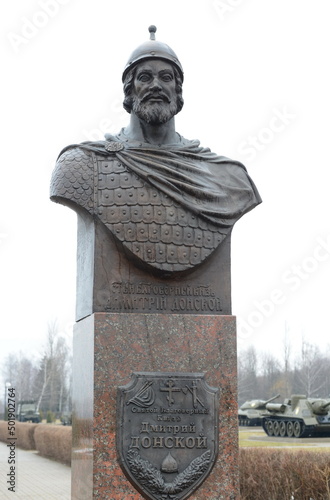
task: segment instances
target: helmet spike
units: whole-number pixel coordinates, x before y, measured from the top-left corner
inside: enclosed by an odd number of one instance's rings
[[[156,26],[150,25],[148,29],[150,34],[150,39],[138,46],[132,53],[124,69],[122,77],[123,83],[129,70],[141,61],[151,59],[160,59],[170,63],[174,64],[178,71],[183,82],[183,70],[180,62],[177,56],[173,50],[166,44],[155,39],[155,34],[157,30]]]
[[[150,34],[150,40],[155,40],[155,34],[157,30],[156,26],[154,25],[150,25],[148,29]]]

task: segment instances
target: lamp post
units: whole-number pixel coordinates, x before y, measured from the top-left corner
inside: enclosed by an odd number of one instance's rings
[[[4,403],[4,419],[6,422],[8,414],[7,399],[7,391],[10,386],[11,388],[11,383],[7,381],[6,383],[5,381],[5,386]]]

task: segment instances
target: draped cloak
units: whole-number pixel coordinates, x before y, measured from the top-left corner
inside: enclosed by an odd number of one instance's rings
[[[100,160],[116,161],[128,172],[138,177],[146,185],[172,200],[174,205],[182,207],[190,214],[194,214],[214,231],[218,231],[222,237],[217,240],[219,244],[240,217],[262,202],[256,187],[247,172],[243,164],[212,152],[207,148],[201,147],[198,140],[191,141],[181,138],[181,143],[159,146],[122,139],[126,137],[122,133],[116,136],[106,135],[106,140],[93,142],[89,141],[68,146],[61,151],[53,175],[51,186],[51,199],[63,203],[69,199],[86,209],[95,216],[95,208],[89,200],[81,201],[77,195],[78,190],[85,196],[96,177],[88,174],[88,168],[92,168],[92,158]],[[84,153],[84,171],[79,166],[79,161],[75,155],[79,151]],[[86,156],[91,158],[90,165],[86,164]],[[71,161],[66,160],[71,153]],[[100,180],[103,175],[98,172]],[[72,163],[72,157],[77,159]],[[111,231],[112,226],[107,224]]]

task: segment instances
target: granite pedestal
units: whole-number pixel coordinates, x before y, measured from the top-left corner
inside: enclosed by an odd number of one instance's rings
[[[205,381],[211,386],[219,388],[219,455],[211,472],[202,484],[189,498],[215,500],[239,500],[238,467],[236,368],[236,324],[234,316],[185,314],[95,313],[76,323],[74,334],[74,356],[73,407],[74,411],[72,470],[72,500],[100,499],[121,500],[137,500],[143,498],[128,480],[120,468],[116,452],[116,404],[117,388],[130,382],[132,372],[197,372],[205,374]]]

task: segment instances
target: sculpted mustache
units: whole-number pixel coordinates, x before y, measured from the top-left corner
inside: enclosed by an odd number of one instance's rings
[[[160,98],[167,102],[168,103],[170,103],[170,100],[167,95],[160,93],[154,94],[156,93],[149,93],[145,95],[141,100],[142,103],[150,99],[155,98]]]

